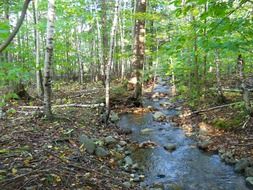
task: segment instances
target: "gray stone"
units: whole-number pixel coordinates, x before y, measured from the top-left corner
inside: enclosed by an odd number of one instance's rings
[[[250,164],[249,160],[244,158],[240,160],[235,164],[235,172],[244,172],[244,171]]]
[[[85,135],[81,135],[79,138],[80,143],[83,144],[86,149],[88,153],[93,154],[96,148],[96,145],[94,141],[89,138]]]
[[[116,122],[119,121],[120,118],[119,118],[118,114],[112,111],[111,111],[110,115],[110,119],[112,122]]]
[[[162,112],[158,111],[154,113],[153,116],[154,120],[157,121],[161,121],[165,119],[166,117],[166,115]]]
[[[245,170],[245,175],[248,177],[253,177],[253,167],[247,167]]]
[[[247,177],[246,179],[246,183],[250,186],[253,187],[253,177]]]
[[[164,149],[170,152],[174,151],[175,149],[176,151],[176,144],[170,143],[168,144],[165,146],[164,145]]]
[[[133,161],[131,157],[130,156],[126,156],[124,159],[126,165],[131,166],[129,165],[133,165]]]
[[[105,157],[109,155],[109,152],[105,149],[102,147],[97,147],[95,151],[96,156],[101,157]]]
[[[154,184],[153,187],[154,189],[158,190],[159,189],[163,190],[164,189],[164,185],[162,183],[158,182]]]
[[[5,117],[5,113],[2,109],[2,107],[0,107],[0,119],[4,118]]]
[[[198,148],[202,150],[204,150],[208,149],[208,146],[213,142],[209,140],[204,140],[206,141],[199,142],[197,145]]]
[[[138,163],[136,163],[132,165],[132,169],[137,170],[139,169],[139,167]]]
[[[142,135],[147,135],[154,131],[154,129],[148,128],[144,128],[146,129],[142,129],[141,132]]]
[[[135,176],[133,179],[134,182],[140,182],[141,180],[139,176]]]
[[[114,137],[110,136],[107,136],[105,139],[105,143],[108,144],[113,144],[117,142],[117,141]]]
[[[124,188],[130,188],[131,187],[131,183],[129,182],[123,182],[123,184],[122,184]]]
[[[122,141],[119,142],[120,147],[121,146],[123,146],[127,145],[127,142],[122,140]]]

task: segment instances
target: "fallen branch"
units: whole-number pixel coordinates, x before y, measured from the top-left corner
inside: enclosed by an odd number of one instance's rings
[[[210,111],[222,108],[231,106],[236,105],[240,103],[243,103],[241,102],[236,102],[228,104],[212,107],[207,109],[205,109],[199,110],[191,112],[192,113],[181,114],[180,117],[185,117],[192,116],[192,115],[201,113]]]
[[[104,105],[104,103],[100,103],[96,104],[71,104],[55,105],[51,107],[54,108],[61,108],[70,107],[85,108],[90,108],[103,107]],[[43,106],[20,106],[21,109],[39,109],[37,110],[43,109]]]
[[[235,88],[229,89],[231,88],[223,88],[221,89],[225,92],[234,92],[241,93],[244,91],[241,89]],[[215,88],[210,88],[210,90],[217,91],[217,89]],[[253,92],[253,89],[248,89],[249,92]]]

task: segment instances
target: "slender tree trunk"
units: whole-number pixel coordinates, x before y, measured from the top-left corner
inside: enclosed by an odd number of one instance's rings
[[[46,49],[45,56],[44,75],[44,113],[46,117],[50,118],[52,117],[51,102],[52,91],[51,86],[52,79],[51,72],[51,68],[53,61],[53,43],[54,31],[55,11],[55,0],[48,0],[48,11],[47,26],[47,30]]]
[[[136,78],[137,82],[135,86],[134,93],[134,98],[138,100],[141,97],[142,93],[142,77],[141,72],[144,64],[145,54],[145,31],[146,33],[145,26],[145,20],[139,18],[135,20],[135,38],[134,49],[133,54],[134,54],[133,58],[133,62],[134,74]],[[142,13],[142,14],[146,12],[146,0],[138,0],[137,2],[136,13]]]
[[[101,27],[102,25],[101,32],[103,44],[103,63],[100,63],[103,65],[102,68],[104,70],[103,72],[106,76],[105,69],[106,71],[106,66],[108,59],[108,40],[107,23],[107,2],[106,0],[102,0],[102,12],[101,17],[102,15],[101,22],[102,20]],[[103,81],[105,81],[105,76],[101,76],[103,77]]]
[[[113,22],[110,35],[111,36],[110,43],[109,52],[108,61],[106,67],[106,79],[105,83],[106,87],[105,92],[106,90],[105,98],[106,96],[106,120],[105,122],[107,125],[110,113],[110,72],[113,59],[113,55],[115,42],[115,37],[117,28],[118,18],[118,12],[119,0],[115,0],[115,4]]]
[[[40,67],[40,37],[39,32],[37,28],[38,20],[38,0],[34,0],[33,3],[33,9],[34,25],[35,25],[34,28],[35,46],[36,56],[36,82],[37,94],[42,97],[44,93],[42,77],[42,73]]]
[[[203,83],[205,91],[206,91],[207,83],[207,53],[205,50],[204,55],[204,61],[203,61],[204,63],[203,68],[204,66],[203,73]],[[205,27],[204,25],[204,29],[203,36],[204,34],[204,38],[207,42],[207,18],[205,18],[204,23]],[[204,13],[206,13],[208,10],[208,2],[205,3]]]
[[[247,112],[250,116],[253,116],[253,112],[250,101],[250,93],[246,85],[245,77],[244,72],[244,61],[241,54],[240,56],[239,54],[237,61],[238,66],[239,70],[239,75],[241,83],[241,87],[243,92],[243,99],[245,106],[245,108]]]
[[[218,51],[216,51],[216,58],[215,62],[216,66],[216,80],[217,84],[218,100],[219,102],[224,103],[225,101],[225,97],[223,91],[221,82],[220,69],[220,61]]]

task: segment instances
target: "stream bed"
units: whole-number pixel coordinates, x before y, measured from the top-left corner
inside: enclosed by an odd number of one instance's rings
[[[248,190],[249,188],[245,185],[245,181],[243,177],[235,173],[232,166],[227,165],[221,161],[218,155],[211,155],[203,152],[196,147],[196,142],[185,135],[183,130],[172,125],[172,123],[158,122],[154,121],[152,113],[136,114],[122,114],[118,125],[123,128],[131,128],[133,132],[131,135],[131,140],[141,143],[147,141],[155,142],[158,146],[151,148],[146,148],[138,149],[131,154],[133,160],[142,168],[145,178],[141,185],[143,189],[150,189],[155,186],[166,190]],[[156,101],[145,99],[144,102],[144,106],[150,106],[162,112],[168,116],[177,114],[176,109],[168,109],[160,107],[160,103],[169,101],[168,98],[163,98]],[[170,87],[160,80],[160,81],[154,88],[153,93],[161,92],[166,93],[170,92]],[[164,146],[169,144],[176,144],[176,149],[171,152],[164,149]],[[148,129],[147,133],[142,133],[142,129]]]

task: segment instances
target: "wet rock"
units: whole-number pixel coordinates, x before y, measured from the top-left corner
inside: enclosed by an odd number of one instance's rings
[[[249,166],[250,166],[250,162],[249,159],[244,158],[240,160],[235,164],[235,172],[244,172],[245,169]]]
[[[160,178],[165,178],[167,176],[163,174],[157,174],[157,177]]]
[[[152,96],[152,100],[153,99],[159,98],[160,94],[159,96],[159,92],[155,92]]]
[[[175,145],[177,144],[170,143],[168,144],[165,146],[164,145],[164,149],[170,152],[175,151],[177,146]]]
[[[131,187],[131,183],[129,182],[123,182],[123,184],[122,184],[124,188],[130,188]]]
[[[149,128],[144,128],[146,129],[142,129],[141,132],[142,135],[147,135],[151,133],[153,131],[155,131],[153,129]]]
[[[197,145],[198,148],[202,150],[207,150],[209,146],[212,142],[211,140],[204,140],[206,141],[199,142]]]
[[[253,177],[247,177],[246,180],[246,184],[252,187],[253,187]]]
[[[164,185],[160,182],[155,183],[152,187],[153,189],[154,190],[161,190],[165,189]]]
[[[136,176],[133,178],[133,182],[140,182],[141,180],[142,179],[138,176]]]
[[[127,142],[122,140],[122,141],[119,142],[120,147],[121,146],[123,146],[127,145]]]
[[[170,186],[169,184],[169,189],[172,190],[183,190],[183,189],[180,185],[176,184],[171,184]]]
[[[128,128],[121,128],[117,130],[118,135],[119,134],[122,134],[127,135],[132,134],[133,130],[132,132],[132,129]]]
[[[101,157],[105,157],[109,155],[109,152],[105,149],[102,147],[97,147],[95,151],[96,156]]]
[[[110,136],[107,136],[104,140],[106,144],[115,144],[117,141],[114,137]]]
[[[119,118],[118,114],[112,111],[111,110],[110,116],[110,120],[115,123],[115,122],[119,121],[120,118]]]
[[[253,177],[253,167],[249,167],[245,168],[245,176],[248,177]]]
[[[148,106],[146,107],[150,110],[153,110],[153,107],[152,106]]]
[[[219,154],[222,160],[228,164],[235,164],[236,162],[235,157],[234,159],[234,154],[233,150],[225,150],[221,149],[219,152]]]
[[[168,102],[164,102],[159,105],[166,108],[169,108],[173,106],[172,103]]]
[[[94,141],[85,135],[81,135],[79,138],[80,143],[83,144],[86,149],[86,150],[89,154],[93,154],[96,148],[96,145]]]
[[[162,112],[158,111],[154,113],[153,116],[154,120],[157,121],[164,121],[166,119],[166,115]]]
[[[127,166],[133,165],[133,161],[131,157],[130,156],[126,156],[124,159],[125,163],[125,165],[129,165]]]
[[[132,165],[132,169],[134,170],[138,170],[139,168],[139,167],[138,163],[136,163]]]

